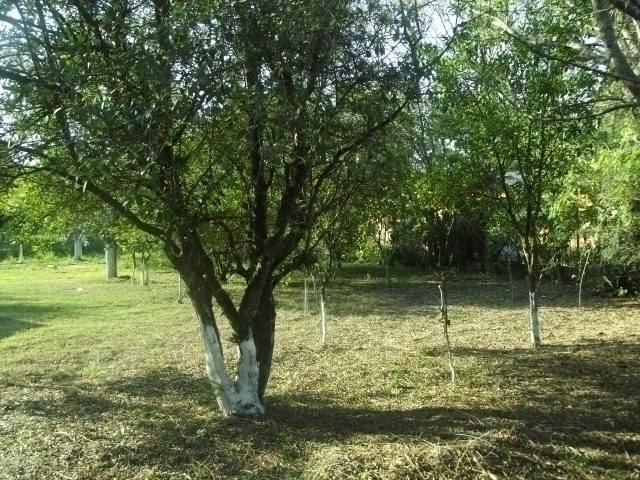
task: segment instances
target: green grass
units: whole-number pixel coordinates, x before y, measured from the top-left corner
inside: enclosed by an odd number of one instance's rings
[[[329,345],[321,346],[317,303],[312,303],[311,315],[303,315],[302,277],[296,276],[278,291],[278,324],[273,373],[267,394],[268,418],[254,421],[220,417],[205,372],[198,325],[189,302],[177,304],[177,276],[164,265],[151,270],[151,287],[132,286],[127,279],[105,280],[100,258],[81,261],[0,263],[0,479],[190,479],[233,478],[257,479],[550,478],[637,478],[640,474],[640,323],[637,301],[589,298],[577,309],[577,292],[571,288],[542,285],[541,315],[544,346],[535,352],[528,347],[526,286],[518,281],[513,303],[508,279],[460,276],[449,284],[451,331],[458,381],[451,385],[438,313],[438,289],[424,271],[395,269],[392,285],[384,285],[384,270],[375,266],[346,267],[328,289]],[[120,274],[131,274],[124,258],[119,265]],[[223,338],[231,336],[221,317]],[[227,341],[226,350],[231,358],[235,349]]]

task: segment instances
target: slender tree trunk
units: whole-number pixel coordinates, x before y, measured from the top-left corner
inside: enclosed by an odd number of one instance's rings
[[[514,300],[514,285],[513,278],[510,266],[511,262],[511,258],[509,257],[507,262],[508,268],[508,272],[510,281],[511,301],[513,304]]]
[[[178,276],[178,303],[181,304],[183,303],[182,282],[182,277],[179,273]]]
[[[541,343],[539,316],[537,297],[538,276],[537,257],[535,252],[528,256],[529,265],[528,266],[529,288],[529,304],[530,324],[531,342],[533,347],[538,347]]]
[[[236,308],[232,301],[222,290],[211,259],[204,249],[197,234],[188,230],[178,231],[183,242],[179,247],[171,241],[165,242],[165,253],[183,279],[201,326],[204,346],[206,370],[221,410],[226,415],[256,417],[265,415],[263,399],[271,368],[275,333],[275,300],[273,294],[275,284],[263,275],[247,285],[240,308]],[[227,317],[234,331],[233,340],[238,350],[235,372],[233,376],[227,368],[212,305],[214,296]]]
[[[140,280],[141,286],[149,286],[149,265],[150,253],[142,251],[141,255],[140,274]]]
[[[275,341],[276,304],[273,292],[274,286],[270,284],[266,285],[259,302],[254,322],[253,335],[255,342],[257,354],[256,358],[259,371],[258,386],[258,397],[261,403],[264,401],[264,396],[270,375]]]
[[[386,285],[389,286],[391,282],[390,269],[390,255],[386,257],[385,262],[385,271],[386,281]]]
[[[117,278],[117,254],[115,242],[109,241],[105,247],[106,279]]]
[[[308,316],[309,311],[308,304],[308,281],[306,277],[305,276],[304,283],[304,314]]]
[[[83,249],[82,238],[81,234],[74,234],[74,260],[82,260],[83,256]]]
[[[135,282],[136,266],[137,268],[136,254],[135,250],[132,250],[132,268],[130,282],[130,283],[133,288]]]
[[[582,289],[583,281],[586,271],[587,265],[588,267],[589,258],[591,251],[592,250],[588,250],[585,261],[584,265],[580,273],[579,288],[578,300],[578,304],[579,308],[583,305],[581,305],[582,295]]]
[[[439,286],[441,301],[441,305],[440,309],[441,313],[441,320],[443,323],[444,334],[448,361],[451,374],[451,381],[455,384],[456,376],[453,355],[451,347],[448,328],[450,325],[450,321],[448,318],[448,308],[446,286],[444,277],[442,275]]]
[[[326,314],[325,297],[325,289],[324,284],[321,289],[320,296],[320,313],[321,317],[322,337],[322,344],[325,345],[327,344],[328,334],[328,327]]]
[[[19,256],[18,261],[19,263],[23,263],[24,261],[24,256],[23,245],[21,242],[19,245]]]
[[[316,281],[315,277],[313,273],[311,273],[311,277],[313,286],[313,289],[314,303],[317,299],[317,290]]]

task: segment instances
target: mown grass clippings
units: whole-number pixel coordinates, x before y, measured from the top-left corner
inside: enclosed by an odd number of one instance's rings
[[[0,265],[0,479],[302,479],[454,479],[458,478],[561,479],[640,478],[640,318],[637,301],[589,298],[577,309],[577,292],[569,288],[541,285],[541,315],[544,345],[536,351],[528,346],[526,288],[520,281],[512,303],[509,281],[487,276],[459,277],[449,283],[451,337],[458,379],[451,384],[439,317],[436,281],[421,271],[394,272],[392,285],[386,287],[383,272],[375,267],[346,268],[328,290],[329,344],[323,348],[317,304],[311,304],[310,315],[304,315],[302,280],[296,277],[278,291],[278,327],[273,372],[267,396],[268,417],[259,421],[220,416],[204,372],[199,332],[189,303],[178,305],[175,273],[162,269],[151,272],[151,289],[104,280],[101,264],[89,260],[77,263]],[[227,342],[224,347],[231,358],[235,349]],[[223,326],[224,339],[231,333]]]

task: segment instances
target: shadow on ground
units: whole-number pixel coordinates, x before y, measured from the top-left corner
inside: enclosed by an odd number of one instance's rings
[[[0,296],[0,340],[22,331],[43,326],[35,320],[56,311],[56,307],[25,302],[17,298],[13,297]]]
[[[147,375],[129,377],[105,383],[93,391],[73,382],[58,385],[64,394],[58,401],[24,401],[16,407],[25,413],[83,426],[99,424],[109,418],[129,427],[134,437],[129,444],[124,438],[110,443],[100,440],[103,448],[102,468],[143,468],[165,472],[194,472],[195,465],[205,466],[211,475],[196,478],[236,477],[251,478],[246,472],[256,472],[256,478],[278,478],[285,475],[302,475],[317,450],[363,442],[388,442],[392,444],[443,445],[480,439],[490,447],[492,461],[485,466],[495,475],[511,478],[558,478],[565,468],[583,467],[586,476],[611,471],[628,478],[638,475],[637,464],[640,454],[640,346],[634,343],[594,343],[578,345],[545,347],[539,351],[475,349],[459,350],[457,355],[493,361],[491,376],[507,379],[491,404],[474,405],[463,397],[454,405],[435,404],[386,410],[345,404],[342,398],[305,394],[268,397],[268,417],[260,420],[224,418],[214,413],[216,407],[207,379],[172,369],[158,370]]]

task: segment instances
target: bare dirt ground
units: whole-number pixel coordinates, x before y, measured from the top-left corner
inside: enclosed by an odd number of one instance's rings
[[[322,347],[316,303],[307,316],[303,314],[301,279],[280,287],[275,361],[267,397],[268,416],[262,421],[220,417],[205,375],[198,331],[190,305],[175,302],[173,275],[153,273],[151,289],[131,288],[127,282],[111,283],[68,272],[31,273],[29,277],[0,276],[0,479],[279,479],[288,478],[325,479],[579,479],[640,478],[640,307],[638,300],[587,297],[578,310],[576,288],[541,285],[541,317],[544,345],[536,351],[528,347],[526,286],[518,280],[512,300],[508,279],[485,276],[461,277],[449,282],[449,310],[457,379],[452,385],[445,353],[437,286],[424,274],[407,275],[386,287],[375,267],[357,267],[342,273],[328,289],[329,343]]]

